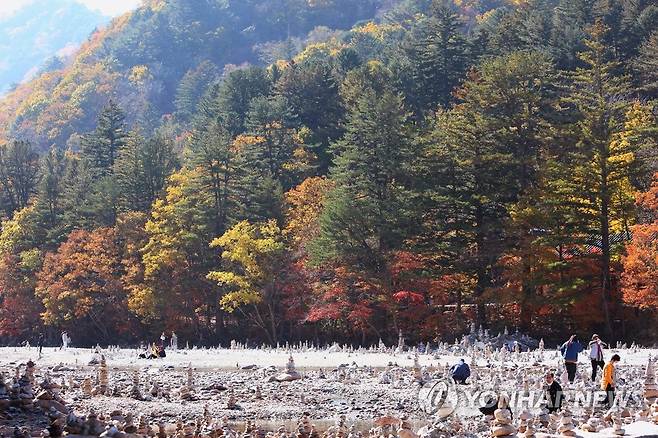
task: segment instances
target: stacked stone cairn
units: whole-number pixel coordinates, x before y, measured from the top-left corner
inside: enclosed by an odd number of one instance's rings
[[[500,396],[498,403],[498,407],[494,412],[494,421],[491,430],[491,437],[511,437],[516,436],[517,430],[512,423],[511,413],[508,407],[508,401],[505,396]]]
[[[644,399],[648,408],[645,409],[647,416],[652,418],[648,418],[658,424],[658,386],[655,379],[655,370],[653,361],[650,356],[646,368],[644,387]]]
[[[7,386],[5,382],[5,377],[3,373],[0,373],[0,412],[5,411],[9,407],[10,403],[10,399],[9,392]]]
[[[132,385],[130,395],[131,398],[138,400],[142,400],[143,398],[141,392],[140,385],[139,372],[140,371],[136,370],[133,372]]]
[[[92,397],[93,393],[93,387],[92,383],[91,378],[87,377],[85,377],[81,386],[82,392],[83,394],[83,398],[88,398]]]
[[[535,433],[534,419],[529,419],[527,422],[526,427],[524,433],[524,437],[529,438],[533,438],[536,436]]]
[[[621,413],[619,410],[615,410],[612,415],[613,427],[612,433],[617,436],[621,436],[625,435],[625,431],[622,427],[622,422]]]
[[[522,411],[519,415],[519,421],[520,419],[518,430],[519,433],[524,433],[528,427],[528,423],[529,419],[531,421],[533,417],[531,413],[530,413],[527,409]]]
[[[180,399],[188,401],[193,399],[194,395],[194,387],[193,370],[191,364],[189,364],[186,371],[187,377],[186,383],[179,388],[179,395]]]
[[[560,436],[568,436],[572,437],[577,436],[576,431],[575,432],[576,427],[573,420],[573,416],[571,412],[567,408],[563,409],[558,428],[557,430]]]
[[[99,366],[98,375],[98,381],[97,385],[93,388],[92,393],[93,396],[104,395],[108,395],[109,393],[108,386],[109,388],[109,375],[107,363],[104,355],[101,355]]]

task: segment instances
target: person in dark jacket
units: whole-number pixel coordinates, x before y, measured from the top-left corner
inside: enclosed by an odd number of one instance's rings
[[[466,380],[470,375],[470,367],[466,364],[464,359],[460,359],[459,363],[454,365],[451,370],[451,375],[455,383],[466,384]]]
[[[575,334],[570,337],[570,339],[561,346],[560,350],[564,359],[569,382],[572,383],[574,382],[577,369],[578,354],[583,351],[583,347]]]
[[[590,352],[590,356],[592,367],[592,374],[591,378],[594,383],[596,379],[597,369],[599,367],[603,370],[605,364],[604,359],[603,353],[603,349],[608,347],[608,345],[602,341],[600,339],[598,335],[594,334],[591,341],[589,342]]]
[[[550,413],[554,413],[561,409],[562,402],[563,398],[562,388],[560,384],[556,381],[553,372],[548,372],[545,377],[544,396],[547,403],[547,408]]]
[[[40,333],[38,337],[37,344],[38,349],[38,353],[41,357],[42,351],[42,349],[44,345],[45,339],[45,337],[43,333]]]

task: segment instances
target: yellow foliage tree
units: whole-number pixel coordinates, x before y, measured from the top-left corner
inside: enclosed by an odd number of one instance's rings
[[[303,246],[304,242],[309,242],[315,238],[319,232],[318,218],[324,207],[325,196],[333,189],[334,183],[325,177],[312,177],[304,180],[301,184],[287,192],[285,197],[287,206],[286,217],[287,222],[284,231],[285,234],[290,236],[294,244],[299,247]]]
[[[223,297],[220,302],[223,309],[229,312],[239,310],[246,314],[255,324],[263,330],[272,344],[277,342],[277,321],[275,308],[280,294],[280,275],[285,255],[285,245],[282,232],[274,220],[253,224],[246,221],[239,222],[220,237],[211,241],[211,247],[222,248],[222,259],[226,262],[227,270],[212,271],[206,276],[228,291]],[[261,304],[265,309],[267,318],[261,310]],[[249,306],[249,311],[245,310]]]

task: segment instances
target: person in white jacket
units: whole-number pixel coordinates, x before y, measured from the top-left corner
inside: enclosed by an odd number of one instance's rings
[[[597,367],[603,369],[605,364],[604,359],[603,352],[603,348],[608,346],[602,341],[597,334],[594,334],[591,341],[589,342],[590,352],[590,356],[592,367],[592,382],[596,381]]]

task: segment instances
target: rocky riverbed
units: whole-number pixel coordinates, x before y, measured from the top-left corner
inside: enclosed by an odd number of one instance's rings
[[[322,350],[306,345],[273,349],[246,349],[236,344],[230,349],[196,349],[172,351],[163,359],[137,359],[137,351],[113,348],[101,349],[45,349],[40,357],[34,348],[0,348],[0,369],[7,383],[0,385],[1,433],[22,436],[84,435],[117,438],[127,435],[175,437],[249,435],[351,437],[437,438],[443,436],[622,436],[658,436],[658,388],[655,383],[655,368],[649,358],[658,351],[623,345],[616,350],[622,357],[619,373],[621,406],[610,411],[596,403],[597,385],[588,381],[589,365],[583,357],[577,382],[563,384],[567,398],[563,412],[549,416],[542,402],[543,376],[547,370],[562,370],[558,353],[553,349],[515,344],[516,351],[501,349],[489,338],[477,334],[457,344],[414,348],[381,346],[358,350],[337,346]],[[467,386],[447,386],[447,396],[437,403],[437,385],[447,382],[448,368],[461,357],[466,359],[474,371]],[[498,409],[494,415],[486,418],[477,409],[492,390],[512,410]]]

